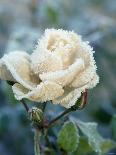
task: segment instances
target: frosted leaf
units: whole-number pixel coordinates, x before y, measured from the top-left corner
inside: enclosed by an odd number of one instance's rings
[[[70,117],[70,120],[72,120],[76,122],[77,124],[77,125],[84,135],[87,137],[89,145],[90,145],[92,149],[100,155],[101,155],[102,151],[102,148],[101,148],[104,141],[103,137],[98,133],[97,128],[97,124],[92,122],[83,122],[80,120],[75,119],[74,117]]]
[[[64,150],[68,152],[73,152],[77,149],[79,142],[79,138],[80,138],[78,129],[75,123],[73,122],[66,122],[61,129],[58,135],[58,137],[57,142],[59,147]]]
[[[77,120],[77,125],[83,133],[88,139],[89,144],[93,149],[93,150],[99,154],[100,155],[101,155],[102,151],[101,148],[102,144],[104,141],[103,137],[100,137],[102,136],[98,133],[97,128],[97,124],[95,123],[90,122],[86,123],[79,120]]]
[[[75,117],[70,116],[70,120],[75,122],[76,123],[78,128],[80,129],[84,136],[81,137],[84,137],[80,139],[79,147],[75,153],[78,154],[78,153],[81,154],[94,154],[93,151],[97,153],[99,155],[107,154],[110,150],[116,147],[116,143],[113,141],[109,139],[104,139],[100,134],[97,129],[97,124],[93,122],[83,122],[80,120],[73,118]]]

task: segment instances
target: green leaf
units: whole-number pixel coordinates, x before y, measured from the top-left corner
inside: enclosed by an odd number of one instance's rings
[[[72,154],[70,155],[87,155],[89,153],[93,152],[93,150],[89,144],[88,145],[88,140],[86,138],[82,137],[80,137],[80,140],[79,145],[76,151]]]
[[[100,154],[102,152],[101,147],[103,140],[103,139],[100,135],[97,130],[97,124],[95,123],[89,123],[91,122],[87,123],[83,122],[78,120],[77,123],[78,126],[84,135],[88,138],[88,142],[91,147],[92,147],[94,151]]]
[[[75,152],[72,152],[74,153],[69,155],[85,155],[92,154],[93,155],[97,153],[94,153],[92,148],[89,144],[87,139],[83,137],[80,137],[80,140],[78,148]],[[101,146],[102,154],[106,155],[107,153],[107,152],[116,147],[116,143],[113,141],[109,139],[105,139],[107,140],[104,140]]]
[[[105,139],[107,140],[104,140],[101,147],[103,155],[104,154],[105,154],[110,150],[116,147],[116,143],[113,141],[109,139]]]
[[[79,133],[77,128],[75,124],[76,123],[70,122],[66,122],[59,133],[57,142],[60,148],[68,152],[72,152],[76,150],[78,146],[79,140]]]
[[[97,128],[97,124],[95,123],[90,122],[86,123],[79,120],[74,119],[76,118],[71,117],[71,120],[75,121],[77,124],[77,125],[85,136],[87,137],[89,146],[90,146],[91,149],[92,147],[91,153],[92,151],[92,150],[99,154],[104,154],[106,153],[116,146],[116,143],[108,139],[105,139],[98,133]]]
[[[116,116],[115,114],[112,118],[111,124],[112,134],[115,141],[116,139]]]

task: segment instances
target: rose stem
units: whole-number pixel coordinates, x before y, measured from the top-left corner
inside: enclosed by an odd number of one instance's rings
[[[38,129],[35,128],[34,137],[34,147],[35,155],[40,155],[40,149],[39,142],[41,134]],[[24,107],[28,114],[29,111],[29,108],[24,100],[19,101],[22,103]]]
[[[22,103],[24,107],[27,112],[29,111],[29,108],[24,100],[19,101]]]
[[[41,136],[40,132],[36,129],[35,131],[34,140],[34,147],[35,155],[40,155],[40,150],[39,141]]]
[[[72,111],[72,108],[70,108],[66,110],[54,119],[53,120],[49,122],[48,127],[49,128],[50,127],[55,123],[62,117],[69,113],[70,112],[75,110],[73,109]]]
[[[60,118],[71,112],[75,111],[79,109],[83,109],[87,103],[87,98],[88,94],[87,96],[87,90],[83,93],[81,103],[82,106],[80,107],[75,107],[75,105],[71,107],[68,109],[67,109],[62,113],[54,119],[49,122],[48,127],[48,128],[55,124]]]

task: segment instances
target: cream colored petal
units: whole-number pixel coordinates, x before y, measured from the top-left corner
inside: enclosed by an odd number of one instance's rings
[[[71,60],[72,61],[74,62],[74,58],[77,59],[77,58],[81,58],[83,59],[86,66],[90,65],[91,64],[95,64],[95,61],[93,55],[94,52],[92,47],[90,46],[88,42],[83,41],[80,35],[77,34],[72,31],[68,31],[60,29],[56,30],[57,29],[46,29],[44,34],[42,38],[39,41],[37,47],[37,51],[46,52],[44,51],[51,53],[49,52],[54,52],[56,53],[63,58],[63,63],[65,67],[66,64],[66,66],[70,64]],[[64,56],[67,55],[67,52],[69,52],[68,56],[70,57],[68,58]]]
[[[85,85],[79,88],[82,92],[83,92],[88,89],[90,89],[96,86],[99,82],[99,76],[96,74],[94,74],[93,78]]]
[[[78,49],[77,48],[77,42],[79,42],[81,40],[79,35],[76,34],[72,31],[68,31],[60,29],[56,30],[57,29],[46,29],[44,34],[42,38],[40,39],[36,48],[36,53],[39,52],[41,53],[39,54],[46,53],[44,52],[49,53],[53,53],[58,56],[58,57],[62,59],[63,70],[64,69],[65,69],[74,62],[75,52],[77,53]]]
[[[90,66],[88,67],[85,69],[84,68],[84,72],[83,70],[80,74],[79,73],[71,84],[71,86],[77,88],[78,87],[82,87],[82,86],[87,84],[87,83],[91,81],[91,80],[94,76],[96,73],[96,71],[94,67]]]
[[[53,53],[46,52],[42,53],[38,51],[36,51],[31,55],[32,67],[32,68],[37,75],[41,74],[41,73],[53,71],[60,70],[62,69],[62,62],[61,58],[56,55]]]
[[[29,93],[29,89],[26,89],[25,87],[18,83],[15,83],[12,87],[14,95],[17,100],[21,100],[25,97],[22,97]]]
[[[48,81],[46,80],[50,81],[53,81],[63,86],[65,86],[72,82],[72,81],[78,73],[84,69],[84,63],[82,59],[77,59],[75,63],[70,66],[69,67],[68,69],[54,72],[51,72],[40,74],[40,79],[43,81]]]
[[[89,42],[84,42],[81,38],[77,43],[75,55],[75,58],[82,58],[83,59],[86,66],[90,66],[88,65],[95,66],[96,68],[95,61],[93,56],[94,52],[93,49],[89,44]]]
[[[31,91],[29,91],[19,84],[17,82],[15,85],[14,84],[12,88],[15,95],[16,99],[20,100],[24,98],[26,98],[30,100],[38,102],[42,102],[52,100],[60,96],[64,93],[64,91],[61,86],[53,82],[41,82],[43,83],[39,83],[41,84],[39,85]]]
[[[70,89],[72,88],[68,89],[70,88],[64,90],[64,94],[60,97],[56,98],[58,99],[53,100],[53,103],[56,104],[60,104],[65,107],[68,108],[72,107],[71,106],[75,105],[76,102],[81,95],[81,91],[78,89]]]
[[[49,51],[53,52],[59,45],[59,43],[63,43],[64,45],[67,44],[73,44],[75,47],[75,43],[76,45],[79,39],[80,41],[80,36],[76,34],[72,31],[68,31],[61,29],[55,30],[57,29],[46,29],[44,34],[40,39],[38,42],[37,48],[36,48],[38,51],[45,52],[45,50],[49,50],[47,51],[51,52]]]
[[[16,81],[13,77],[9,70],[8,70],[6,66],[2,60],[0,60],[0,79],[10,81],[14,81],[15,82]]]
[[[89,84],[89,88],[92,88],[96,86],[99,82],[99,77],[96,73],[93,78]]]
[[[90,79],[92,80],[87,84],[82,87],[78,88],[79,89],[69,88],[65,88],[64,90],[64,94],[60,97],[56,98],[58,99],[53,100],[53,103],[56,104],[60,104],[65,107],[68,108],[69,108],[74,105],[75,105],[76,102],[81,95],[82,92],[85,92],[85,90],[90,89],[94,87],[98,84],[99,80],[99,77],[96,73],[93,78],[94,79]]]
[[[15,52],[10,53],[6,55],[4,55],[4,57],[0,60],[2,60],[7,69],[15,80],[19,83],[23,85],[25,87],[29,89],[33,89],[37,85],[39,81],[34,75],[31,70],[30,63],[30,58],[28,54],[24,52],[17,51]]]

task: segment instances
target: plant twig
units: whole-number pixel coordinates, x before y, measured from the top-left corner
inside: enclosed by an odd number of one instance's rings
[[[54,119],[53,120],[49,122],[48,127],[49,128],[50,127],[59,120],[59,119],[72,111],[75,111],[71,108],[70,108],[66,110]]]
[[[24,100],[19,101],[22,103],[24,107],[27,112],[29,111],[29,108]]]
[[[49,122],[48,127],[48,128],[52,126],[54,124],[62,117],[73,111],[80,110],[81,110],[86,106],[87,102],[87,93],[88,95],[87,91],[87,89],[82,95],[76,104],[68,109],[67,109],[62,113],[51,121]]]

